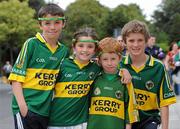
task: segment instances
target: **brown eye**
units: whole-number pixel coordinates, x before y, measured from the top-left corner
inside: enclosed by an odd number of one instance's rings
[[[56,24],[60,24],[62,22],[60,21],[55,21]]]
[[[51,23],[47,21],[43,24],[45,25],[49,25]]]
[[[94,48],[94,46],[92,45],[88,45],[88,48]]]

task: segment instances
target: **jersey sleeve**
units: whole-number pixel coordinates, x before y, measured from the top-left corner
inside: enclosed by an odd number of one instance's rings
[[[32,40],[30,39],[26,41],[23,46],[14,65],[12,69],[12,71],[8,79],[11,81],[13,81],[24,82],[26,74],[26,71],[28,64],[29,63],[33,48],[32,50],[32,43],[30,41]]]
[[[160,99],[160,107],[166,106],[171,104],[176,103],[176,99],[175,94],[170,84],[169,77],[164,67],[164,70],[162,74],[163,75],[164,75],[161,82],[159,97]]]
[[[130,83],[126,85],[127,89],[125,94],[127,94],[126,96],[126,100],[125,104],[128,106],[125,107],[126,123],[133,123],[139,121],[139,115],[137,107],[137,103],[136,102],[134,90],[133,85],[134,84]]]

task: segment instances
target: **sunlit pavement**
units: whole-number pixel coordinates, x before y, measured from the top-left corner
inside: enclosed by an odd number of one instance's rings
[[[3,84],[0,79],[0,129],[14,129],[14,125],[13,120],[11,109],[11,96],[12,98],[11,86],[6,84]],[[180,129],[180,125],[179,127],[180,121],[180,96],[177,96],[177,103],[170,106],[170,122],[169,129]]]
[[[13,117],[11,111],[11,96],[12,98],[11,86],[6,84],[3,84],[0,80],[0,129],[14,129]]]

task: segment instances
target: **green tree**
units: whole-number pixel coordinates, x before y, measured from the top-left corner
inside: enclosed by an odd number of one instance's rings
[[[98,1],[94,0],[78,0],[68,6],[65,12],[66,15],[68,19],[66,26],[65,37],[66,35],[65,40],[70,42],[70,39],[72,39],[73,33],[79,28],[85,26],[87,26],[95,28],[100,38],[106,35],[107,34],[107,30],[106,28],[108,24],[107,25],[107,20],[109,17],[109,9],[101,5]]]
[[[34,17],[37,17],[37,13],[40,8],[44,5],[45,5],[45,1],[43,0],[29,0],[28,3],[30,7],[36,10],[36,16]]]
[[[35,33],[38,29],[38,25],[34,19],[33,19],[35,11],[33,9],[29,8],[27,1],[21,2],[17,0],[9,0],[11,1],[6,1],[0,2],[0,41],[0,45],[2,45],[6,46],[7,49],[10,49],[10,53],[11,61],[13,61],[13,57],[12,52],[14,47],[18,47],[17,46],[22,44],[28,38],[34,35]]]
[[[178,0],[163,0],[163,1],[159,9],[155,11],[155,12],[153,16],[155,25],[157,28],[157,32],[162,31],[169,35],[169,40],[171,41],[176,40],[180,40],[180,36],[179,38],[180,33],[179,29],[180,27],[180,1]]]
[[[145,16],[143,15],[141,10],[139,6],[135,4],[124,5],[122,4],[120,5],[111,11],[111,13],[110,17],[108,21],[109,22],[108,31],[111,36],[113,32],[114,27],[115,28],[122,28],[124,25],[125,24],[129,21],[135,19],[145,21]]]

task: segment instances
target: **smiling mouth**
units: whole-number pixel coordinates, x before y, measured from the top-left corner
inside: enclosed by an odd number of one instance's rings
[[[85,52],[82,52],[79,54],[83,55],[88,56],[89,54]]]
[[[58,32],[56,32],[47,32],[50,34],[54,34]]]

